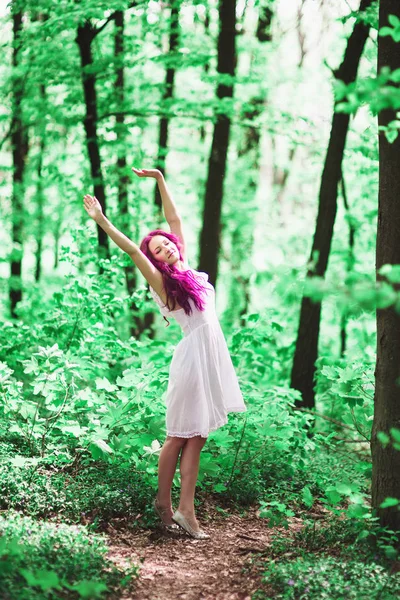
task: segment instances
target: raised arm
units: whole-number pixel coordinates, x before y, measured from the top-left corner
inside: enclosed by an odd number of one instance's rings
[[[165,218],[169,225],[171,232],[178,236],[181,241],[182,245],[181,253],[184,261],[186,258],[186,244],[183,232],[182,220],[181,219],[175,204],[170,193],[163,175],[158,169],[140,169],[132,168],[133,172],[140,177],[150,177],[156,179],[159,189],[161,197]]]
[[[140,177],[151,177],[156,179],[160,193],[164,212],[165,218],[169,225],[173,222],[180,221],[180,216],[171,195],[163,175],[158,169],[140,169],[132,168],[133,172]]]
[[[116,228],[107,218],[103,213],[99,202],[95,196],[84,195],[84,206],[88,214],[105,232],[121,249],[129,255],[147,281],[160,296],[163,296],[163,282],[161,273],[156,268],[149,260],[136,244]]]

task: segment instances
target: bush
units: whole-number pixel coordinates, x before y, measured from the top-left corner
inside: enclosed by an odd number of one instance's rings
[[[263,574],[263,583],[274,586],[274,596],[268,595],[263,591],[259,591],[253,596],[254,600],[260,600],[264,598],[306,600],[341,599],[352,599],[359,600],[379,597],[380,600],[394,600],[400,596],[400,573],[390,575],[384,567],[373,562],[367,563],[355,560],[345,560],[329,556],[316,557],[310,556],[289,562],[271,562]]]
[[[122,571],[116,568],[112,562],[104,557],[108,550],[103,535],[89,533],[84,526],[39,522],[30,517],[23,516],[12,510],[6,517],[0,517],[0,587],[3,600],[42,600],[46,598],[100,598],[104,592],[125,584],[134,576],[138,575],[138,567],[130,565]]]
[[[67,473],[52,470],[44,471],[42,466],[40,471],[28,467],[16,468],[9,464],[0,465],[0,507],[23,510],[25,514],[38,517],[48,517],[54,514],[61,515],[64,520],[77,523],[83,518],[96,517],[97,521],[102,522],[114,517],[123,517],[132,518],[145,510],[154,494],[152,483],[156,486],[156,481],[126,466],[102,464],[83,467],[73,476]]]

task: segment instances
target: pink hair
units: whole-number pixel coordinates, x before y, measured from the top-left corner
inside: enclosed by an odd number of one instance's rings
[[[161,272],[164,286],[167,296],[167,306],[170,311],[174,310],[177,302],[189,316],[192,312],[192,308],[189,302],[190,297],[200,312],[205,310],[205,304],[201,294],[207,289],[198,283],[190,270],[181,271],[174,266],[157,260],[149,249],[149,243],[152,238],[157,235],[163,235],[175,244],[178,249],[180,261],[183,261],[182,254],[182,244],[178,236],[172,233],[158,229],[152,231],[144,237],[140,245],[140,249],[147,257],[154,266]],[[173,303],[171,309],[170,302]],[[170,323],[164,316],[165,320]]]

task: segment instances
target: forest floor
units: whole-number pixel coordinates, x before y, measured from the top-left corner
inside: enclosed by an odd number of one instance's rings
[[[255,508],[244,512],[222,510],[208,502],[198,514],[199,523],[211,537],[207,540],[195,540],[184,533],[166,533],[161,530],[134,530],[125,528],[122,522],[108,524],[104,531],[109,537],[109,550],[108,557],[118,566],[126,565],[127,561],[132,561],[140,567],[139,577],[130,584],[119,597],[124,600],[250,600],[253,593],[259,589],[263,589],[266,598],[274,596],[268,594],[268,589],[262,582],[263,564],[268,556],[272,535],[279,530],[289,536],[302,527],[302,519],[294,517],[290,519],[289,529],[277,528],[272,529],[268,527],[268,521],[259,517]]]

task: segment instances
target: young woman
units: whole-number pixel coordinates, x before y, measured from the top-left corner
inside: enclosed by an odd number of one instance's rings
[[[167,437],[160,453],[158,475],[158,493],[153,507],[168,530],[175,528],[177,524],[198,540],[210,537],[199,528],[194,509],[194,498],[199,466],[200,454],[209,433],[227,423],[227,413],[247,411],[224,336],[215,311],[215,291],[206,273],[195,271],[188,264],[181,220],[161,172],[157,170],[144,170],[132,168],[138,177],[152,177],[157,180],[165,216],[170,228],[169,232],[160,229],[150,232],[142,241],[139,247],[114,227],[103,214],[98,199],[89,195],[84,196],[84,206],[87,212],[118,246],[130,256],[149,284],[152,296],[166,320],[166,315],[175,318],[183,330],[184,337],[176,347],[170,368],[166,402],[167,409],[166,418]],[[171,486],[180,456],[181,493],[178,510],[173,511],[171,503]]]

